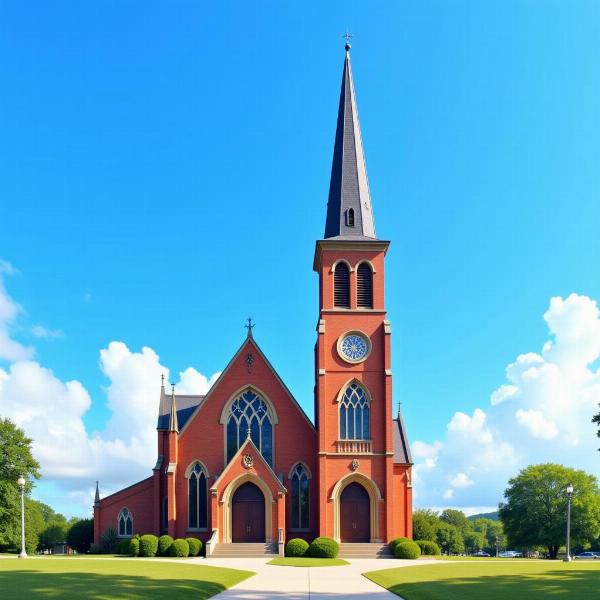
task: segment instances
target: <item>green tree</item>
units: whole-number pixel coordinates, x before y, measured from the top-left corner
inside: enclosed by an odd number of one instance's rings
[[[464,552],[464,539],[459,529],[455,526],[446,522],[440,521],[436,530],[436,541],[442,550],[444,552],[450,554],[459,554]]]
[[[55,523],[47,526],[43,529],[39,535],[39,543],[38,547],[42,550],[51,550],[54,544],[57,544],[66,541],[67,529],[67,524]]]
[[[496,551],[496,537],[498,540],[498,547],[502,549],[506,547],[506,539],[501,521],[485,518],[480,518],[473,521],[473,530],[483,534],[485,538],[485,543],[483,547],[494,555]]]
[[[597,413],[599,414],[594,415],[592,419],[592,422],[598,425],[597,437],[600,437],[600,412]],[[600,452],[600,447],[599,450]]]
[[[20,548],[20,491],[17,484],[18,477],[23,475],[27,481],[25,492],[29,494],[32,487],[32,479],[40,478],[39,465],[32,455],[31,450],[32,439],[26,437],[23,430],[19,428],[8,419],[0,418],[0,548]],[[27,520],[38,518],[26,507],[26,533],[28,533]],[[30,540],[32,536],[28,536],[25,547],[29,550],[31,546]],[[33,550],[37,544],[36,540]]]
[[[93,519],[79,519],[71,525],[67,532],[66,539],[69,546],[80,553],[84,553],[88,552],[93,541]]]
[[[420,509],[413,512],[413,539],[418,540],[423,540],[436,541],[436,528],[439,523],[439,518],[435,512],[427,509]]]
[[[527,467],[509,481],[509,486],[505,492],[506,502],[500,505],[499,514],[510,544],[519,547],[545,546],[551,558],[556,558],[560,546],[565,540],[567,501],[565,489],[570,482],[574,487],[571,515],[571,537],[573,544],[589,542],[593,541],[600,533],[600,490],[596,477],[579,470],[575,470],[556,464],[541,464]]]
[[[473,526],[471,522],[462,511],[454,509],[445,509],[440,515],[440,520],[455,526],[460,531],[463,536],[468,532],[473,530]]]
[[[466,549],[471,552],[475,552],[481,550],[487,545],[487,541],[485,536],[483,533],[475,531],[469,531],[464,534],[464,544]]]

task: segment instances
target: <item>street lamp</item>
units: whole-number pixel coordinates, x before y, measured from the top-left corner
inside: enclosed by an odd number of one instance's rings
[[[574,490],[573,484],[569,484],[566,488],[567,500],[567,521],[566,544],[566,554],[564,560],[566,562],[570,562],[572,559],[570,555],[570,529],[571,507],[571,500]]]
[[[496,547],[496,558],[500,557],[499,556],[499,537],[497,536],[495,537]]]
[[[17,481],[21,494],[21,551],[18,558],[27,558],[27,555],[25,547],[25,529],[24,506],[24,498],[25,486],[26,482],[25,478],[21,475]]]

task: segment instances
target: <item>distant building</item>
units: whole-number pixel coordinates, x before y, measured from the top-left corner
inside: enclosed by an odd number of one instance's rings
[[[97,544],[103,531],[110,526],[124,537],[137,533],[168,534],[174,537],[195,536],[210,544],[209,552],[221,544],[281,542],[296,536],[311,540],[319,535],[350,543],[383,543],[399,536],[412,536],[411,455],[401,415],[392,412],[391,331],[384,304],[385,256],[390,242],[377,239],[359,124],[348,44],[344,63],[324,238],[317,241],[313,267],[319,277],[319,313],[315,351],[315,423],[311,422],[257,344],[249,322],[247,336],[206,396],[186,396],[160,389],[156,464],[150,477],[101,500],[97,492],[94,508],[94,539]]]

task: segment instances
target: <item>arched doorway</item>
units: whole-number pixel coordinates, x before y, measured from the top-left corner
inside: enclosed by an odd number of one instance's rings
[[[341,542],[359,543],[362,542],[370,542],[371,533],[370,530],[370,500],[369,495],[363,486],[356,482],[352,482],[343,489],[340,498],[340,536]]]
[[[243,484],[235,491],[232,502],[232,543],[254,543],[265,542],[265,499],[263,494],[259,488],[252,483],[248,482]]]

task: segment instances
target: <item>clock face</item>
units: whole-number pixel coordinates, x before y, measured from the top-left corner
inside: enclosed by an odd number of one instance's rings
[[[342,358],[349,362],[360,362],[366,358],[370,349],[370,345],[366,337],[356,333],[351,333],[345,335],[341,340],[339,347],[339,351]]]

